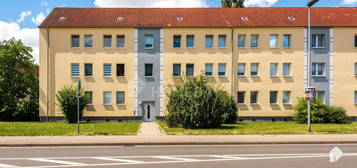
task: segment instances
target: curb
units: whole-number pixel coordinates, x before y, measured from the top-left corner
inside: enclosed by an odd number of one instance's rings
[[[120,143],[122,142],[114,143],[61,143],[38,143],[16,144],[0,144],[0,147],[49,147],[53,146],[54,147],[59,146],[57,147],[64,146],[132,146],[149,145],[153,146],[168,145],[272,145],[277,144],[275,145],[302,144],[357,144],[357,141],[294,141],[290,142],[156,142],[148,142],[126,143]]]

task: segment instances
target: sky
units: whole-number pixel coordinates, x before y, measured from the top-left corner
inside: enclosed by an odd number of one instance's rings
[[[24,42],[24,44],[33,48],[33,52],[32,53],[35,59],[35,63],[38,63],[38,55],[39,51],[38,42],[39,35],[37,26],[41,23],[54,7],[130,7],[138,7],[136,8],[145,7],[189,7],[207,7],[212,8],[217,7],[221,7],[220,2],[222,0],[1,0],[0,5],[0,41],[9,39],[13,37],[20,39]],[[245,7],[304,7],[311,0],[245,0]],[[321,0],[313,7],[357,7],[357,0]]]

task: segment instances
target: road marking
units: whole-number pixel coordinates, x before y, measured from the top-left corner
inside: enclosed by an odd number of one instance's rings
[[[130,163],[145,163],[142,161],[133,160],[123,159],[116,158],[102,157],[93,157],[93,159],[101,160],[112,161],[116,161]]]
[[[242,160],[248,158],[246,157],[236,157],[228,155],[229,156],[223,155],[213,155],[213,157],[221,158],[225,159],[229,159]]]
[[[27,160],[37,161],[44,162],[55,163],[67,165],[84,165],[84,163],[74,162],[66,161],[58,160],[54,160],[42,158],[31,158],[33,159],[29,159]]]
[[[178,157],[166,156],[154,156],[154,158],[167,159],[172,160],[187,161],[197,161],[197,159],[182,158]]]
[[[14,165],[4,164],[0,163],[0,168],[17,168],[19,167]]]

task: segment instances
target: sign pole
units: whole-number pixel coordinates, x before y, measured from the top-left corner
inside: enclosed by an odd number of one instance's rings
[[[81,82],[79,79],[77,86],[77,135],[81,134],[80,133],[80,105],[79,107],[80,102],[79,98],[80,98]]]

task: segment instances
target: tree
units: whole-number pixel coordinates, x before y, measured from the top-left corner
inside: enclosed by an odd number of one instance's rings
[[[32,48],[24,45],[21,40],[16,40],[14,38],[0,42],[0,120],[5,121],[15,120],[15,113],[18,109],[19,104],[23,103],[24,99],[30,95],[38,93],[38,78],[34,69],[34,60],[31,54]]]
[[[244,8],[244,0],[221,0],[222,9],[223,8]]]
[[[63,112],[65,116],[67,121],[70,123],[76,123],[77,121],[77,104],[78,106],[77,99],[77,90],[75,87],[69,86],[65,86],[67,87],[62,88],[56,95],[57,100],[59,103],[60,108],[62,112]],[[79,106],[80,118],[81,119],[83,114],[83,110],[87,104],[87,99],[84,95],[82,90],[79,98],[80,102]]]
[[[168,102],[166,106],[168,113],[166,120],[167,124],[171,127],[196,128],[216,128],[221,126],[225,122],[234,122],[237,118],[237,109],[236,104],[233,98],[225,91],[218,89],[216,89],[209,85],[207,78],[200,76],[198,77],[193,77],[183,78],[181,82],[177,81],[173,86],[170,86],[170,90],[168,94]]]

